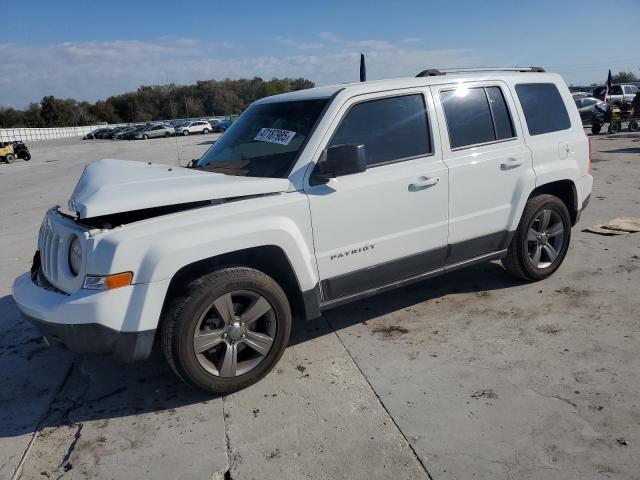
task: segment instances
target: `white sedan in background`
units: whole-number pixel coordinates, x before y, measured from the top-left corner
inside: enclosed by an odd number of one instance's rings
[[[197,120],[199,121],[191,121],[180,125],[175,127],[175,135],[187,135],[195,133],[200,133],[207,134],[213,131],[211,125],[208,121]]]

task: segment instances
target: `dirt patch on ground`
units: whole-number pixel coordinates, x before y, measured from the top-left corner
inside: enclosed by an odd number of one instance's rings
[[[378,327],[373,328],[372,332],[375,333],[380,334],[384,337],[390,337],[399,336],[408,333],[408,329],[399,326],[393,325],[388,326],[384,326]]]
[[[558,334],[558,333],[562,332],[562,329],[554,325],[541,325],[536,328],[537,331],[543,333],[554,335]]]
[[[554,291],[558,292],[572,299],[578,299],[588,297],[591,295],[589,291],[583,290],[579,290],[566,286],[568,287],[563,287]]]

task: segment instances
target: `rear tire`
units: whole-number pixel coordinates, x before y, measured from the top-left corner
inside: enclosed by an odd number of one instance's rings
[[[161,330],[162,344],[166,359],[176,374],[187,384],[211,393],[224,394],[245,388],[257,382],[270,372],[281,357],[288,343],[292,320],[290,306],[286,295],[277,282],[263,272],[245,267],[233,267],[215,271],[196,280],[189,285],[184,295],[173,300],[163,314]]]
[[[145,134],[144,136],[143,134],[143,139],[146,140],[150,139],[149,138],[149,136]]]
[[[10,164],[14,162],[15,160],[15,156],[12,154],[10,153],[5,156],[5,162],[8,164]]]
[[[548,194],[544,194],[528,199],[518,227],[509,247],[507,255],[502,260],[502,264],[507,271],[516,277],[531,282],[544,279],[553,274],[562,263],[566,255],[570,241],[571,231],[571,220],[567,207],[558,197]]]
[[[204,134],[208,134],[210,132],[208,128],[204,128],[202,133]]]
[[[634,120],[632,121],[630,121],[628,125],[628,130],[632,132],[637,131],[638,129],[638,122]]]

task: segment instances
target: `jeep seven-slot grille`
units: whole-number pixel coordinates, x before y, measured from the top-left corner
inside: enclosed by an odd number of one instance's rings
[[[41,259],[42,271],[47,279],[51,281],[55,281],[58,280],[59,270],[58,261],[60,246],[60,235],[56,234],[51,227],[48,219],[45,219],[42,225],[38,242]]]

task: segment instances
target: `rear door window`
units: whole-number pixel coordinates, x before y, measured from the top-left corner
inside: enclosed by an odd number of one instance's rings
[[[552,83],[527,83],[515,85],[515,89],[524,113],[529,133],[532,136],[565,130],[571,128],[571,123],[563,100],[556,86]]]
[[[425,155],[432,153],[432,145],[424,99],[422,94],[413,94],[379,99],[361,102],[351,107],[342,120],[328,146],[344,144],[361,144],[365,146],[365,152],[368,166],[374,166]]]
[[[446,119],[451,149],[456,149],[513,138],[515,136],[510,113],[500,87],[491,87],[459,88],[455,90],[441,92],[441,99]]]

